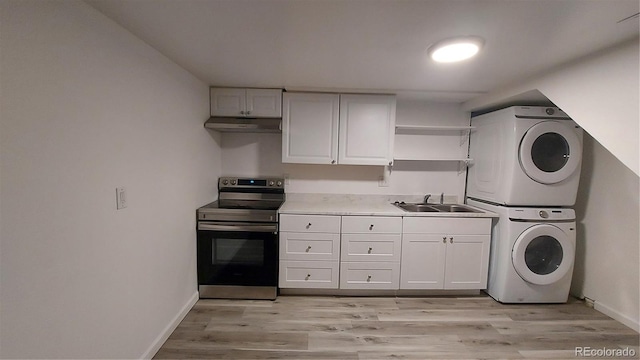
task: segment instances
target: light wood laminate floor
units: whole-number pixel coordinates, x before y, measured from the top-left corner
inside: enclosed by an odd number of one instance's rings
[[[280,296],[274,301],[228,300],[199,300],[156,355],[156,359],[204,358],[213,359],[502,359],[533,358],[576,359],[575,347],[598,349],[632,349],[639,358],[639,336],[635,331],[588,307],[581,301],[573,299],[567,304],[543,305],[503,305],[486,296],[460,297],[356,297]]]

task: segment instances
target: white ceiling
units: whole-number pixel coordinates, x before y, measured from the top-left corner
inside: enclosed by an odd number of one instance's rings
[[[515,82],[637,36],[639,32],[638,17],[617,23],[623,19],[638,13],[639,2],[635,0],[326,0],[85,0],[90,4],[183,67],[210,85],[249,87],[283,87],[290,89],[389,92],[435,100],[463,101],[498,87]],[[485,38],[485,46],[478,58],[458,64],[434,64],[426,58],[426,48],[436,41],[457,35],[476,35]]]

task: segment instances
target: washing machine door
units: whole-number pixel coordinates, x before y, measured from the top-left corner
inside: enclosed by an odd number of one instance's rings
[[[580,140],[573,128],[573,123],[569,121],[570,127],[558,121],[542,121],[529,128],[521,139],[519,150],[519,160],[524,173],[535,181],[544,184],[552,184],[560,182],[571,176],[580,165],[582,152]]]
[[[547,285],[552,284],[562,279],[573,267],[575,250],[573,245],[566,233],[557,227],[549,224],[539,224],[526,229],[518,238],[514,244],[512,251],[512,263],[519,276],[524,280],[530,283],[538,285]]]

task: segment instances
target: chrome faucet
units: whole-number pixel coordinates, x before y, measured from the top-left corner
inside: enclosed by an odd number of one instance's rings
[[[426,204],[427,204],[429,199],[431,195],[432,194],[426,194],[424,197],[423,203],[424,202]]]
[[[444,202],[444,193],[445,192],[441,193],[440,200],[440,204],[443,204]]]

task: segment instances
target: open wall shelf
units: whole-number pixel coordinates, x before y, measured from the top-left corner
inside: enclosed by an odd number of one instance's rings
[[[410,134],[414,133],[419,134],[431,132],[461,131],[468,132],[475,128],[471,126],[458,126],[420,125],[396,125],[396,134]]]

